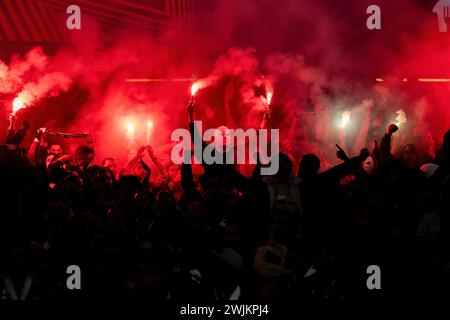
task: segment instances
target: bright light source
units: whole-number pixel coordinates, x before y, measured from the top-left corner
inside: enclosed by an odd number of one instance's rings
[[[129,122],[127,125],[127,132],[130,134],[134,134],[135,132],[135,127],[133,123]]]
[[[397,127],[401,127],[399,126],[407,122],[407,119],[406,114],[403,109],[401,109],[396,112],[397,116],[395,120],[396,120],[396,123]]]
[[[450,82],[450,79],[446,78],[420,78],[416,80],[420,82],[437,83],[443,83]]]
[[[266,96],[267,104],[270,105],[271,103],[272,98],[273,94],[272,92],[267,92]]]
[[[349,111],[344,111],[342,114],[341,118],[340,125],[341,128],[345,128],[348,124],[350,121],[351,112]]]
[[[26,106],[21,100],[19,97],[16,97],[13,101],[13,113],[15,113],[19,110],[25,108],[26,108]]]
[[[193,83],[191,87],[191,95],[194,96],[195,96],[196,93],[199,89],[199,85],[197,83]]]

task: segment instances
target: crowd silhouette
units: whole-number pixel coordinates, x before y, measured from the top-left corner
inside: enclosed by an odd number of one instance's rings
[[[210,302],[220,300],[274,302],[342,301],[372,297],[375,293],[366,287],[368,265],[378,265],[382,272],[382,293],[388,297],[441,295],[450,283],[450,213],[449,206],[450,130],[446,133],[434,159],[421,159],[417,147],[412,144],[405,145],[398,156],[391,153],[391,138],[399,128],[391,124],[372,150],[365,149],[351,158],[338,145],[336,157],[343,162],[326,170],[321,170],[321,160],[315,154],[304,154],[297,166],[287,154],[281,153],[278,174],[271,176],[261,176],[258,163],[250,177],[242,175],[231,165],[196,166],[188,164],[162,163],[150,145],[139,148],[135,156],[120,170],[112,156],[95,165],[95,147],[91,141],[78,147],[73,155],[67,155],[60,144],[45,144],[45,129],[38,130],[31,146],[25,149],[22,143],[31,126],[26,120],[18,131],[13,116],[6,141],[1,147],[0,168],[0,300],[35,300],[120,298],[150,301],[183,301]],[[82,290],[67,290],[66,267],[77,264],[82,270]],[[189,108],[191,133],[195,134],[193,124],[194,105],[191,101]],[[147,154],[158,169],[155,173],[142,158]],[[270,117],[269,112],[264,119],[265,125]]]

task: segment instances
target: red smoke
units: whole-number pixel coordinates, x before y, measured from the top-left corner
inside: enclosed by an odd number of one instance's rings
[[[194,73],[198,73],[197,117],[205,122],[204,126],[258,127],[267,105],[267,93],[275,93],[272,103],[274,111],[272,126],[280,129],[284,147],[296,155],[305,152],[315,152],[332,160],[342,111],[352,111],[351,121],[355,131],[348,131],[350,148],[364,120],[364,109],[361,102],[366,98],[373,101],[373,124],[380,129],[372,134],[379,138],[387,124],[396,120],[398,110],[404,110],[407,121],[401,129],[404,141],[416,139],[421,133],[430,132],[437,140],[449,126],[450,114],[449,108],[450,88],[449,84],[424,84],[413,80],[422,77],[450,78],[450,43],[447,35],[438,32],[436,18],[431,11],[433,4],[418,0],[376,1],[382,11],[382,30],[369,31],[366,27],[366,8],[374,1],[358,0],[284,1],[262,0],[217,0],[202,4],[203,27],[190,37],[175,26],[156,38],[137,30],[126,29],[112,37],[99,31],[89,18],[80,32],[72,33],[66,43],[54,54],[47,56],[37,47],[21,58],[15,57],[8,62],[0,62],[0,92],[12,100],[3,107],[9,112],[13,97],[18,96],[33,107],[19,112],[20,117],[29,117],[35,127],[44,126],[76,132],[91,132],[95,138],[97,158],[108,156],[124,159],[128,122],[133,123],[138,144],[146,143],[147,122],[152,121],[154,128],[150,143],[162,154],[169,148],[170,134],[173,129],[187,126],[185,110],[189,97],[191,82],[161,82],[127,83],[126,78],[152,78],[159,79],[190,78]],[[384,82],[376,83],[375,78],[384,78]],[[264,86],[265,92],[257,91]]]

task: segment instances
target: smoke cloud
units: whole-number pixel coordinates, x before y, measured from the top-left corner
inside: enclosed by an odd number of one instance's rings
[[[358,0],[323,0],[317,1],[295,0],[276,1],[270,0],[216,0],[201,2],[199,14],[203,26],[193,34],[185,34],[175,23],[161,35],[151,36],[142,30],[126,29],[113,35],[103,33],[89,18],[79,33],[71,34],[55,54],[48,55],[40,48],[35,48],[22,57],[13,57],[7,62],[0,61],[0,93],[11,98],[18,96],[33,106],[20,112],[18,116],[30,119],[35,127],[44,126],[70,131],[91,132],[95,139],[97,158],[111,156],[124,160],[127,123],[135,124],[138,144],[146,144],[146,122],[153,121],[154,129],[150,143],[162,153],[169,142],[170,134],[175,128],[187,126],[185,110],[190,94],[191,81],[126,82],[131,78],[171,79],[180,78],[190,79],[195,72],[200,89],[196,96],[198,104],[197,117],[204,121],[204,127],[228,126],[245,128],[258,127],[267,105],[267,91],[273,92],[272,106],[274,111],[271,126],[280,129],[282,148],[297,158],[305,152],[314,152],[333,162],[342,112],[349,110],[352,114],[347,134],[348,149],[353,150],[354,144],[368,114],[362,102],[367,98],[372,102],[370,129],[367,133],[367,141],[380,138],[388,124],[395,122],[399,109],[406,120],[399,132],[405,142],[416,139],[418,134],[429,133],[438,141],[449,126],[450,85],[443,83],[420,83],[416,79],[429,77],[450,78],[450,36],[438,32],[436,17],[431,11],[433,3],[419,0],[377,1],[382,11],[382,29],[371,31],[366,28],[366,8],[374,1]],[[7,111],[11,107],[6,103],[4,107]]]

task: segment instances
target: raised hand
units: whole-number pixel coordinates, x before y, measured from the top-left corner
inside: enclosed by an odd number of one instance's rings
[[[264,120],[268,121],[270,120],[272,116],[273,110],[270,106],[268,106],[265,112],[263,118],[264,116]]]
[[[137,151],[136,157],[137,156],[138,158],[142,158],[144,155],[145,149],[146,151],[146,146],[141,146]]]
[[[188,104],[187,111],[190,116],[192,116],[194,112],[195,108],[195,100],[190,100]]]
[[[399,130],[397,129],[399,129],[397,125],[393,124],[390,124],[386,132],[387,135],[391,135],[397,131]]]
[[[150,158],[153,159],[155,158],[154,153],[154,151],[151,145],[147,145],[146,148],[147,151]]]
[[[362,149],[360,155],[358,156],[362,162],[363,161],[366,160],[370,155],[370,153],[368,149],[367,148],[363,148],[365,149]]]
[[[36,132],[35,138],[36,137],[39,141],[42,138],[45,133],[46,129],[47,128],[39,128]]]
[[[343,161],[344,161],[344,162],[349,160],[349,158],[346,154],[344,150],[337,144],[336,145],[336,146],[338,150],[336,154],[337,158]]]
[[[15,125],[16,119],[16,115],[14,114],[10,114],[9,120],[10,122],[10,127],[13,127]]]

